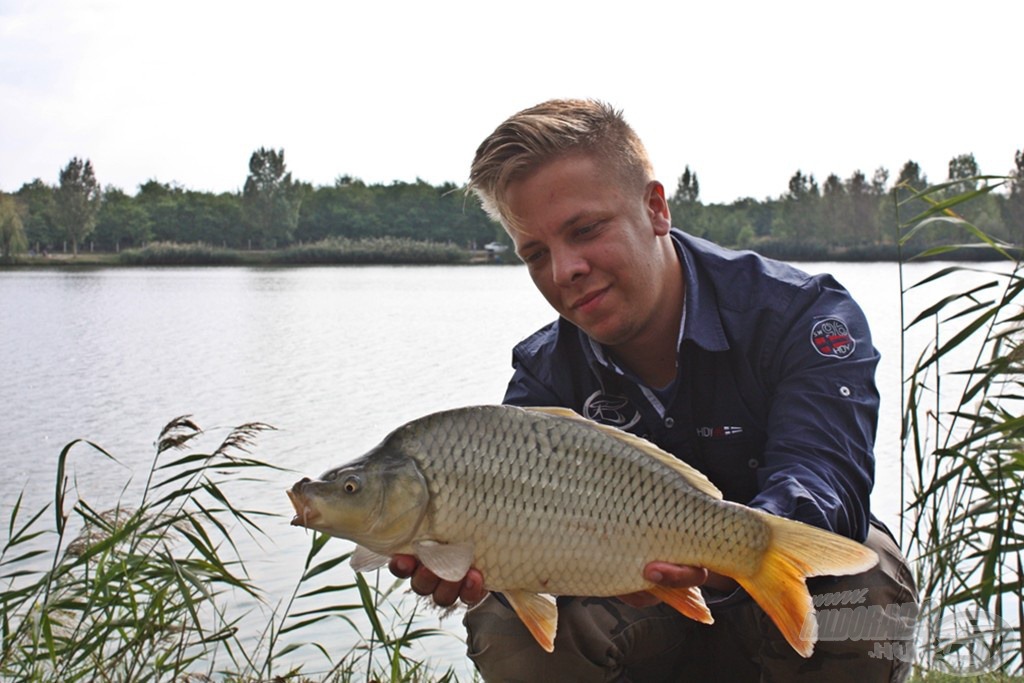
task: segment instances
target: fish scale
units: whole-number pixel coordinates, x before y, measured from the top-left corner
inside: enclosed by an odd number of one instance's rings
[[[500,410],[481,411],[477,419],[453,423],[442,414],[408,425],[394,434],[394,447],[416,460],[428,484],[432,505],[425,523],[435,540],[470,540],[478,549],[475,564],[495,590],[515,588],[559,594],[615,595],[645,589],[641,568],[656,559],[712,566],[738,546],[760,549],[767,545],[767,526],[759,519],[726,514],[725,508],[703,513],[711,499],[641,451],[597,430],[579,430],[575,424],[555,418],[541,421],[521,418],[530,414]],[[480,443],[479,433],[516,433],[505,448],[499,440]],[[612,568],[604,561],[611,543],[622,562]],[[466,512],[487,509],[483,518],[467,528]],[[490,469],[497,464],[500,468],[497,477]],[[546,454],[540,463],[534,454]]]
[[[476,406],[435,413],[400,426],[364,457],[325,473],[317,480],[302,479],[287,492],[297,513],[292,523],[356,541],[352,567],[361,571],[383,566],[395,554],[413,554],[440,578],[458,582],[472,566],[481,572],[487,589],[502,591],[538,643],[547,651],[553,650],[558,609],[548,595],[614,596],[646,590],[688,616],[711,625],[713,617],[696,587],[669,588],[648,583],[643,577],[644,566],[656,560],[699,566],[736,580],[767,613],[793,647],[804,657],[812,654],[815,636],[813,603],[803,580],[808,576],[858,573],[877,563],[877,555],[860,544],[832,533],[720,499],[722,495],[702,474],[643,439],[585,419],[565,409]]]

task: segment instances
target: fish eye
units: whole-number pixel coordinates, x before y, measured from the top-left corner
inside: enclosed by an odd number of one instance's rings
[[[342,486],[346,493],[357,493],[361,488],[361,481],[359,477],[355,475],[349,475],[344,481]]]

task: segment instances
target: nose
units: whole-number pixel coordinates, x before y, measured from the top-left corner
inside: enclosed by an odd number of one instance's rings
[[[587,273],[590,265],[578,250],[570,247],[564,247],[559,249],[552,249],[550,254],[552,271],[552,277],[556,285],[563,286],[569,286]]]
[[[311,479],[307,477],[303,477],[302,479],[294,484],[292,488],[292,492],[301,493],[303,485],[311,481]]]

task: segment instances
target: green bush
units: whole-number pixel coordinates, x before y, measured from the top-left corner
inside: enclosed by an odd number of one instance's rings
[[[242,256],[237,251],[200,244],[183,244],[167,242],[154,242],[142,248],[125,250],[119,256],[120,263],[127,265],[148,266],[195,265],[236,265],[243,262]]]
[[[468,258],[467,252],[457,246],[395,237],[380,237],[355,240],[344,238],[329,238],[318,242],[290,247],[270,255],[270,262],[277,264],[302,265],[331,264],[440,264],[465,262]]]

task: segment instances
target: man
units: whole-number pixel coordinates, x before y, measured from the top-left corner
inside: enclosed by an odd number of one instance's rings
[[[759,607],[730,580],[698,568],[655,562],[645,567],[646,580],[671,587],[702,586],[716,623],[710,627],[697,624],[645,593],[617,598],[560,598],[558,633],[552,655],[541,651],[504,600],[483,590],[485,578],[473,569],[460,583],[441,581],[409,555],[392,558],[391,571],[410,580],[414,590],[448,606],[460,598],[472,606],[466,617],[469,653],[487,681],[633,681],[902,680],[909,670],[908,625],[913,620],[916,597],[911,574],[890,535],[870,516],[869,497],[874,475],[873,444],[879,403],[873,376],[878,359],[861,309],[831,277],[810,275],[750,253],[728,251],[673,229],[664,188],[655,178],[642,143],[617,110],[595,101],[558,100],[521,111],[499,126],[478,148],[469,182],[490,215],[503,224],[537,287],[561,317],[517,346],[505,402],[518,405],[557,405],[641,435],[703,471],[730,499],[863,541],[880,555],[879,566],[859,576],[813,578],[808,586],[826,604],[845,601],[862,616],[855,632],[829,621],[810,660],[796,654]]]

